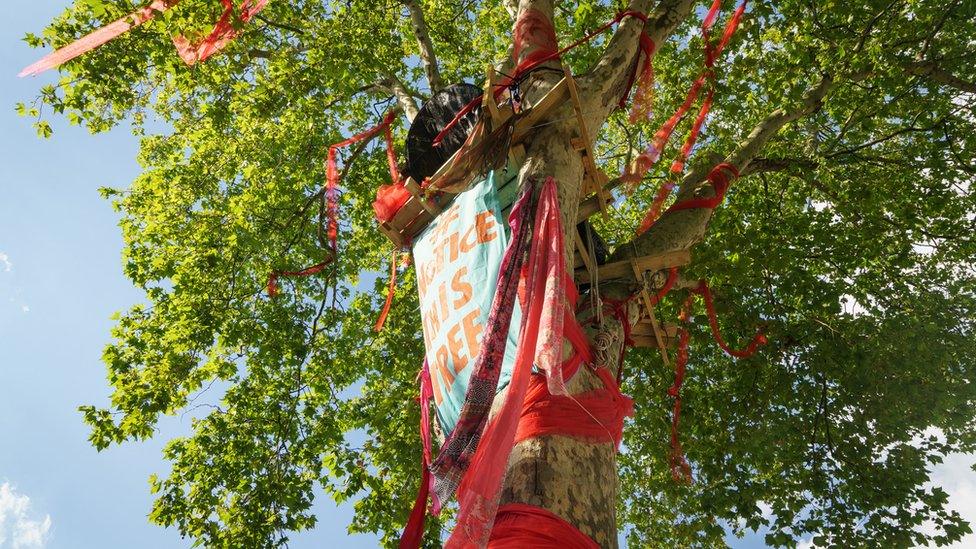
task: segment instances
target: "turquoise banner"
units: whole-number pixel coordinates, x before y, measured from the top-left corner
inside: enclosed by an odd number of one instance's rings
[[[452,431],[458,419],[495,293],[499,269],[509,238],[496,191],[495,172],[490,172],[488,176],[457,196],[453,204],[439,215],[415,240],[413,251],[418,281],[424,337],[438,419],[446,434]],[[510,379],[521,316],[517,304],[509,332],[499,389],[505,387]]]

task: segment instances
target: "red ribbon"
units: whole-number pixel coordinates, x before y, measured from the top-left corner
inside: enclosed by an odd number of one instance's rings
[[[337,166],[336,155],[339,149],[374,137],[382,131],[386,132],[387,158],[392,176],[398,184],[399,173],[390,127],[396,116],[396,110],[391,109],[385,116],[381,123],[367,130],[330,146],[328,151],[327,168],[326,198],[327,202],[327,230],[332,257],[318,264],[299,271],[275,271],[268,277],[268,293],[270,297],[274,297],[278,294],[277,281],[281,276],[298,277],[310,276],[320,272],[335,259],[337,249],[338,217],[338,196],[339,174]]]
[[[19,77],[34,76],[76,58],[97,48],[154,18],[156,14],[164,12],[178,4],[180,0],[153,0],[150,4],[71,43],[49,54],[20,72]],[[230,0],[221,0],[224,10],[213,30],[204,40],[197,44],[192,44],[183,36],[177,36],[173,38],[174,45],[181,58],[189,65],[201,62],[218,52],[240,34],[232,25],[233,7]],[[239,20],[244,23],[248,22],[267,5],[268,0],[244,0],[241,6]]]
[[[678,157],[674,161],[670,169],[671,173],[676,174],[683,172],[685,164],[697,139],[712,104],[714,93],[714,88],[710,88],[702,104],[698,115],[695,120]]]
[[[681,397],[680,392],[684,379],[688,360],[689,332],[682,326],[679,330],[679,341],[675,367],[675,379],[667,394],[675,399],[673,409],[670,439],[671,447],[669,458],[669,464],[674,481],[686,483],[692,480],[690,467],[684,454],[679,438],[679,421],[681,409]],[[694,295],[701,295],[705,304],[709,323],[713,338],[721,349],[730,356],[737,358],[748,358],[754,355],[760,346],[766,344],[768,340],[761,329],[756,333],[747,346],[741,349],[731,349],[720,333],[712,295],[706,281],[702,280],[696,287],[691,289],[683,304],[679,318],[684,324],[689,321],[693,306]]]
[[[221,50],[241,33],[232,24],[233,11],[232,0],[221,0],[224,10],[214,28],[208,36],[199,43],[193,44],[185,37],[181,35],[174,37],[173,41],[178,53],[187,65],[192,65],[205,60]],[[266,6],[268,0],[243,0],[240,9],[239,22],[247,23]]]
[[[334,256],[317,264],[298,271],[274,271],[269,275],[266,287],[269,297],[276,297],[280,292],[278,283],[278,279],[282,277],[307,277],[317,274],[334,261]]]
[[[685,456],[679,437],[679,424],[681,409],[681,399],[680,390],[683,383],[688,357],[688,349],[690,336],[688,331],[682,327],[679,331],[679,338],[678,349],[675,364],[675,381],[668,390],[668,395],[674,398],[670,436],[669,467],[673,478],[676,482],[689,483],[693,480],[690,465]],[[686,319],[685,311],[682,310],[682,320]],[[686,307],[691,305],[686,301]]]
[[[643,58],[642,67],[638,72],[638,65],[635,64],[634,71],[631,75],[619,104],[620,108],[624,108],[631,89],[636,82],[637,88],[629,116],[629,122],[633,124],[642,119],[648,119],[652,112],[654,93],[654,83],[653,56],[655,45],[645,31],[640,34],[640,52]]]
[[[723,201],[732,178],[739,178],[739,173],[735,166],[728,163],[721,163],[713,168],[707,176],[713,187],[715,194],[712,198],[705,198],[691,199],[673,204],[665,213],[688,209],[701,208],[714,209]],[[640,235],[647,231],[658,219],[660,210],[676,183],[674,180],[668,180],[662,185],[636,233]]]
[[[161,13],[175,6],[180,0],[154,0],[147,6],[139,9],[58,49],[22,70],[18,75],[19,77],[34,76],[78,57],[101,46],[134,28],[147,22],[155,17],[157,13]]]
[[[516,67],[511,76],[500,79],[499,83],[495,84],[494,96],[496,100],[512,82],[544,63],[557,58],[568,51],[591,40],[622,20],[626,17],[634,17],[646,22],[647,18],[645,13],[629,10],[618,13],[614,19],[562,49],[556,50],[541,49],[526,56]],[[450,130],[459,123],[461,119],[482,103],[483,99],[483,94],[472,99],[435,137],[433,141],[433,146],[438,146]],[[529,22],[521,23],[521,16],[513,33],[515,37],[515,53],[520,54],[523,47],[520,43],[520,37],[529,34],[538,34],[538,29],[533,33],[528,32]],[[651,52],[654,48],[653,42],[648,38]],[[538,26],[539,22],[533,19],[531,24]],[[551,26],[548,20],[544,20],[547,25]],[[553,31],[552,38],[556,36]],[[516,61],[519,55],[515,55]]]
[[[667,211],[670,212],[698,208],[713,209],[719,205],[724,199],[726,193],[731,183],[732,178],[739,178],[739,173],[736,167],[728,163],[721,163],[713,168],[710,172],[707,177],[714,190],[714,196],[710,198],[703,198],[691,199],[673,204]]]
[[[431,461],[430,408],[433,393],[428,364],[425,359],[419,378],[421,389],[419,398],[421,419],[420,426],[420,434],[423,448],[422,459],[422,475],[418,492],[413,509],[406,525],[398,546],[401,549],[412,549],[419,548],[422,542],[427,511],[427,504],[430,491],[431,479],[430,465]]]
[[[392,305],[396,289],[397,277],[397,252],[395,249],[391,258],[391,271],[387,291],[387,296],[385,304],[374,326],[374,331],[378,332],[382,331],[384,325]]]
[[[746,7],[746,0],[739,5],[727,23],[719,43],[713,46],[710,39],[710,31],[716,21],[722,0],[714,0],[703,21],[701,29],[705,52],[705,69],[693,83],[686,96],[685,100],[655,134],[647,148],[636,160],[632,171],[625,172],[631,182],[639,181],[660,158],[676,127],[697,100],[702,87],[707,83],[709,88],[698,114],[678,155],[671,165],[670,172],[676,175],[683,171],[712,105],[715,75],[712,69],[718,56],[724,49],[738,27]],[[649,210],[637,231],[638,235],[647,230],[656,220],[664,202],[670,194],[675,185],[674,181],[667,181],[660,188]]]
[[[754,355],[757,351],[759,346],[766,344],[768,341],[764,333],[760,329],[745,348],[736,350],[731,348],[725,341],[720,332],[718,325],[717,316],[714,306],[712,294],[706,282],[702,279],[697,287],[691,290],[695,294],[701,295],[705,303],[709,322],[713,338],[720,348],[730,356],[738,358],[748,358]]]
[[[392,141],[392,136],[389,128],[396,116],[396,111],[392,109],[386,113],[381,123],[367,130],[334,144],[329,147],[327,162],[327,185],[326,189],[328,224],[328,235],[330,243],[333,249],[337,249],[336,245],[338,229],[338,196],[339,174],[336,157],[338,150],[345,147],[374,137],[384,130],[387,141],[387,156],[392,176],[396,183],[399,179],[399,172],[396,166],[396,159]]]

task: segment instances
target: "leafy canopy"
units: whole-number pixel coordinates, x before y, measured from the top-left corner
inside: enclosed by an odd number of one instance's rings
[[[709,343],[705,323],[697,324],[684,397],[682,436],[697,479],[690,487],[672,483],[666,463],[670,373],[652,352],[630,352],[623,389],[636,397],[637,416],[628,426],[621,458],[621,514],[632,546],[722,545],[726,526],[736,533],[766,527],[768,544],[785,547],[813,534],[816,544],[894,547],[954,541],[971,529],[948,505],[944,489],[927,484],[928,472],[946,453],[975,450],[976,369],[973,175],[976,141],[971,83],[976,79],[974,6],[970,2],[915,0],[853,2],[779,0],[752,4],[720,67],[714,111],[696,155],[726,154],[772,111],[797,106],[805,89],[826,73],[838,81],[819,109],[785,128],[765,147],[718,211],[687,275],[707,277],[718,293],[723,329],[732,341],[748,338],[757,322],[767,325],[771,344],[755,359],[733,363]],[[164,452],[173,470],[150,484],[157,498],[149,518],[208,545],[230,547],[276,546],[286,543],[289,532],[314,528],[313,498],[357,499],[352,532],[376,532],[392,544],[412,502],[420,454],[415,379],[423,352],[413,272],[402,275],[390,320],[381,335],[369,331],[382,303],[390,246],[375,228],[370,205],[377,186],[387,180],[382,150],[371,146],[350,166],[343,191],[340,258],[321,276],[285,282],[283,294],[271,301],[261,292],[270,270],[299,268],[322,260],[317,199],[327,145],[376,122],[394,98],[383,82],[396,75],[420,101],[429,91],[405,8],[397,1],[273,1],[223,53],[191,69],[175,55],[170,36],[208,32],[222,8],[210,0],[186,0],[156,20],[63,67],[58,84],[44,87],[34,104],[17,106],[25,116],[55,112],[98,133],[130,119],[141,142],[142,174],[125,189],[101,189],[122,214],[125,274],[145,292],[147,302],[120,313],[104,356],[113,393],[109,407],[83,406],[95,448],[152,437],[160,416],[193,411],[193,434],[170,441]],[[422,1],[444,81],[481,82],[485,65],[506,56],[512,20],[498,1]],[[657,99],[652,122],[628,129],[616,115],[601,133],[602,160],[610,174],[674,109],[701,65],[701,42],[695,30],[704,2],[656,54]],[[59,46],[134,9],[127,0],[77,0],[39,35],[26,36],[33,47]],[[627,241],[664,173],[666,162],[598,228],[612,244]],[[608,20],[622,4],[558,1],[556,27],[563,44]],[[568,55],[576,71],[584,71],[605,44],[600,40]],[[661,314],[673,319],[678,297],[671,297]],[[52,131],[41,116],[37,131],[48,138]]]

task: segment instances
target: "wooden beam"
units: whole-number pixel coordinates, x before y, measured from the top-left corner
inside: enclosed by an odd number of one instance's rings
[[[587,247],[583,242],[578,230],[577,231],[574,227],[573,232],[575,235],[575,245],[579,255],[581,257],[583,264],[588,276],[587,281],[591,280],[596,271],[596,265],[594,265],[594,261]]]
[[[577,118],[577,129],[580,140],[572,144],[581,152],[585,173],[583,194],[597,193],[597,198],[602,210],[605,210],[605,199],[599,192],[602,186],[598,180],[599,171],[595,163],[593,152],[591,148],[592,143],[583,112],[577,87],[573,76],[568,66],[564,63],[562,67],[572,105]]]
[[[385,223],[380,223],[379,226],[380,231],[384,233],[398,248],[402,248],[405,246],[403,238],[399,232],[392,228],[389,224]]]
[[[512,143],[521,143],[524,139],[534,128],[551,110],[564,102],[569,96],[567,79],[563,78],[544,96],[533,106],[519,113],[512,135]]]
[[[487,76],[482,103],[483,111],[489,114],[492,121],[492,127],[496,127],[501,118],[497,103],[495,99],[494,91],[496,83],[496,74],[494,66],[489,63],[487,71]]]
[[[411,178],[407,178],[405,182],[405,186],[411,194],[412,198],[407,200],[416,200],[421,206],[425,210],[433,217],[435,217],[441,212],[441,208],[425,197],[423,191],[415,181]]]
[[[654,339],[660,351],[664,365],[670,368],[670,361],[665,338],[658,324],[654,310],[654,304],[652,303],[650,293],[645,286],[640,293],[642,302],[653,332]],[[630,263],[634,276],[638,281],[642,280],[645,270],[640,267],[636,258],[631,258]]]
[[[688,265],[691,261],[690,250],[681,250],[660,255],[640,257],[633,259],[641,273],[648,271],[655,272],[667,268]],[[639,278],[635,276],[631,260],[625,260],[599,266],[599,276],[601,281],[617,279],[629,279],[639,282]],[[577,271],[574,276],[577,283],[587,281],[586,273]]]
[[[594,195],[582,200],[578,209],[577,219],[577,223],[584,221],[593,215],[601,211],[601,204],[598,196]],[[603,183],[601,191],[604,195],[604,200],[610,201],[609,195],[610,191],[621,185],[621,180],[619,177],[615,178],[610,178],[603,173],[603,177],[607,180]]]
[[[632,335],[639,336],[652,337],[654,332],[649,317],[645,317],[640,321],[632,326]],[[670,338],[672,339],[677,337],[679,328],[676,324],[658,323],[659,329],[663,337]]]
[[[655,336],[637,335],[632,335],[632,339],[634,342],[634,347],[641,348],[660,348],[660,345],[654,337]],[[677,339],[671,338],[664,338],[663,343],[666,348],[673,348],[677,343]]]

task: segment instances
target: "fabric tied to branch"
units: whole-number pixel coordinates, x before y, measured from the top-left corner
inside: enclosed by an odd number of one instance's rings
[[[386,301],[374,326],[374,331],[378,332],[382,331],[391,308],[395,296],[397,280],[397,257],[398,251],[394,250],[391,257],[391,270],[388,284]]]
[[[198,43],[193,43],[184,36],[180,35],[173,38],[173,42],[179,55],[188,66],[204,61],[221,50],[241,33],[233,26],[233,6],[231,0],[221,0],[224,10],[210,34]],[[269,0],[244,0],[241,5],[238,20],[242,23],[247,23],[265,7]]]
[[[18,75],[19,77],[34,76],[65,63],[99,47],[118,37],[132,29],[153,19],[157,14],[168,10],[178,4],[179,0],[154,0],[148,6],[141,8],[66,45],[49,54],[22,70]]]
[[[542,374],[534,374],[529,386],[515,438],[516,443],[532,438],[548,435],[561,435],[596,443],[612,443],[618,448],[622,438],[624,418],[633,415],[633,400],[621,393],[615,380],[606,368],[601,367],[595,370],[605,387],[576,395],[554,395],[549,392]]]
[[[391,126],[396,117],[397,109],[390,109],[381,122],[377,125],[351,137],[331,145],[328,150],[326,174],[326,184],[324,189],[326,204],[325,212],[327,219],[328,257],[321,262],[305,269],[295,271],[281,270],[273,271],[269,276],[267,284],[267,292],[270,297],[275,297],[278,293],[278,280],[282,277],[298,278],[311,276],[319,273],[335,260],[337,252],[339,193],[340,175],[337,165],[337,153],[339,149],[373,138],[381,132],[385,132],[388,164],[395,185],[402,186],[397,165],[391,130]],[[255,5],[263,6],[265,2],[259,2]]]
[[[677,355],[675,363],[675,376],[673,384],[668,390],[668,395],[674,399],[670,439],[671,448],[669,458],[670,468],[675,481],[687,483],[692,481],[691,470],[679,439],[679,422],[681,410],[681,389],[685,377],[690,337],[688,330],[683,325],[679,330],[679,338]],[[737,358],[748,358],[754,355],[760,346],[767,343],[767,339],[762,330],[757,331],[745,348],[733,349],[726,342],[720,332],[712,294],[706,281],[701,280],[696,287],[692,288],[683,304],[679,318],[684,323],[688,322],[693,311],[694,297],[699,294],[705,303],[709,324],[713,338],[720,348],[728,355]]]
[[[33,76],[66,63],[107,43],[132,29],[152,20],[155,16],[176,6],[181,0],[154,0],[148,6],[141,8],[118,20],[98,29],[51,53],[21,71],[18,77]],[[221,50],[240,34],[233,24],[233,6],[230,0],[221,0],[224,10],[210,34],[198,43],[192,43],[185,37],[181,35],[173,37],[174,46],[180,56],[189,66],[205,60]],[[239,21],[246,24],[265,7],[268,0],[244,0],[240,9]]]
[[[428,363],[425,359],[419,378],[420,382],[420,395],[419,399],[421,420],[420,421],[420,435],[422,443],[422,474],[417,496],[399,545],[399,549],[414,549],[419,548],[422,542],[427,511],[427,502],[429,497],[431,482],[430,464],[432,455],[431,442],[430,407],[433,394]]]
[[[695,80],[686,95],[685,99],[672,115],[657,131],[645,151],[640,154],[622,176],[630,184],[630,191],[634,190],[641,179],[661,157],[677,126],[681,122],[700,96],[703,87],[708,86],[708,90],[697,115],[682,146],[670,167],[668,179],[661,185],[649,209],[637,230],[637,234],[641,234],[651,226],[659,216],[664,204],[676,184],[675,178],[683,172],[712,106],[715,86],[715,77],[714,66],[718,57],[727,45],[740,23],[746,7],[746,0],[742,1],[727,22],[721,38],[717,44],[713,44],[709,37],[721,7],[721,0],[714,0],[703,21],[701,31],[705,54],[705,68]]]
[[[396,109],[391,109],[386,114],[381,122],[375,126],[339,142],[329,145],[327,161],[327,180],[326,189],[328,224],[328,237],[333,250],[337,249],[336,245],[338,230],[338,189],[340,181],[337,165],[337,153],[339,149],[371,139],[383,131],[387,137],[388,159],[391,166],[391,177],[398,178],[393,181],[398,183],[399,171],[395,165],[395,153],[388,152],[393,149],[392,136],[387,130],[395,119],[397,113]],[[392,154],[393,160],[389,160]]]

